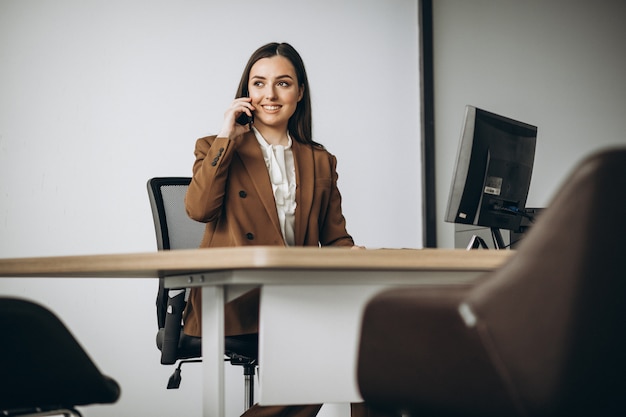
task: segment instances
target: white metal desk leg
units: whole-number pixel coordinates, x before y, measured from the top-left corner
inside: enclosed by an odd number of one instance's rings
[[[224,373],[224,288],[220,286],[203,286],[202,291],[202,345],[203,363],[202,367],[203,377],[203,417],[223,417],[225,408]]]

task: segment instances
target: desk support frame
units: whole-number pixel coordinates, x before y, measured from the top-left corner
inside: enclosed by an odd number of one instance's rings
[[[204,391],[203,396],[203,417],[220,417],[225,415],[225,407],[224,400],[225,396],[224,377],[224,286],[219,285],[215,286],[202,286],[202,330],[203,380]]]
[[[454,285],[465,284],[475,279],[482,272],[472,271],[422,271],[418,273],[414,271],[382,271],[372,270],[366,271],[342,270],[321,274],[317,271],[292,269],[251,270],[248,269],[199,273],[166,277],[166,286],[180,288],[181,286],[200,287],[202,292],[202,328],[203,340],[202,344],[203,362],[202,376],[204,389],[203,396],[203,417],[220,417],[225,415],[224,359],[224,308],[226,301],[252,286],[260,285],[265,288],[306,288],[312,285],[325,287],[332,293],[334,287],[352,287],[356,292],[371,291],[374,286],[380,289],[394,285]],[[284,404],[279,398],[275,387],[265,391],[262,383],[258,401],[265,405],[275,405]],[[342,389],[335,402],[361,401],[359,394],[349,393]],[[260,354],[264,348],[264,337],[260,334]],[[354,388],[348,392],[358,392]],[[362,304],[364,300],[359,300],[358,304]]]

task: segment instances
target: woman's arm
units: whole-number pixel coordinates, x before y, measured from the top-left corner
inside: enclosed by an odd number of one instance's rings
[[[224,121],[219,135],[202,138],[196,141],[195,153],[196,159],[194,163],[192,180],[187,193],[185,202],[188,215],[195,220],[203,222],[210,222],[216,220],[220,215],[224,199],[226,182],[228,175],[230,163],[238,140],[251,129],[250,125],[241,125],[236,122],[237,117],[244,113],[250,116],[255,109],[251,104],[251,98],[243,97],[234,100],[224,114]]]
[[[325,219],[320,224],[320,242],[322,246],[354,246],[354,240],[348,233],[346,227],[346,221],[343,215],[341,204],[342,199],[337,185],[338,175],[336,171],[336,157],[329,153],[329,158],[331,177],[331,187]]]
[[[196,159],[193,166],[193,176],[186,195],[185,202],[187,213],[194,221],[209,222],[216,220],[221,214],[230,164],[236,147],[234,141],[226,138],[212,136],[203,138],[197,140],[195,150]]]

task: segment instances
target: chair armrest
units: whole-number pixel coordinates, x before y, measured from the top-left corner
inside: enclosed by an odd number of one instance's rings
[[[186,290],[169,290],[165,320],[165,325],[163,329],[163,337],[161,349],[161,364],[174,364],[179,359],[178,355],[179,341],[181,334],[183,309],[184,310],[186,303],[185,298]]]

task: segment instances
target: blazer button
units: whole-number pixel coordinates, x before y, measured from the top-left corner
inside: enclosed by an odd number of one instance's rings
[[[246,198],[247,196],[247,195],[246,191],[242,190],[240,191],[239,192],[239,196],[242,198]]]
[[[248,233],[247,232],[246,237],[248,240],[252,240],[254,239],[254,235],[252,233]]]

